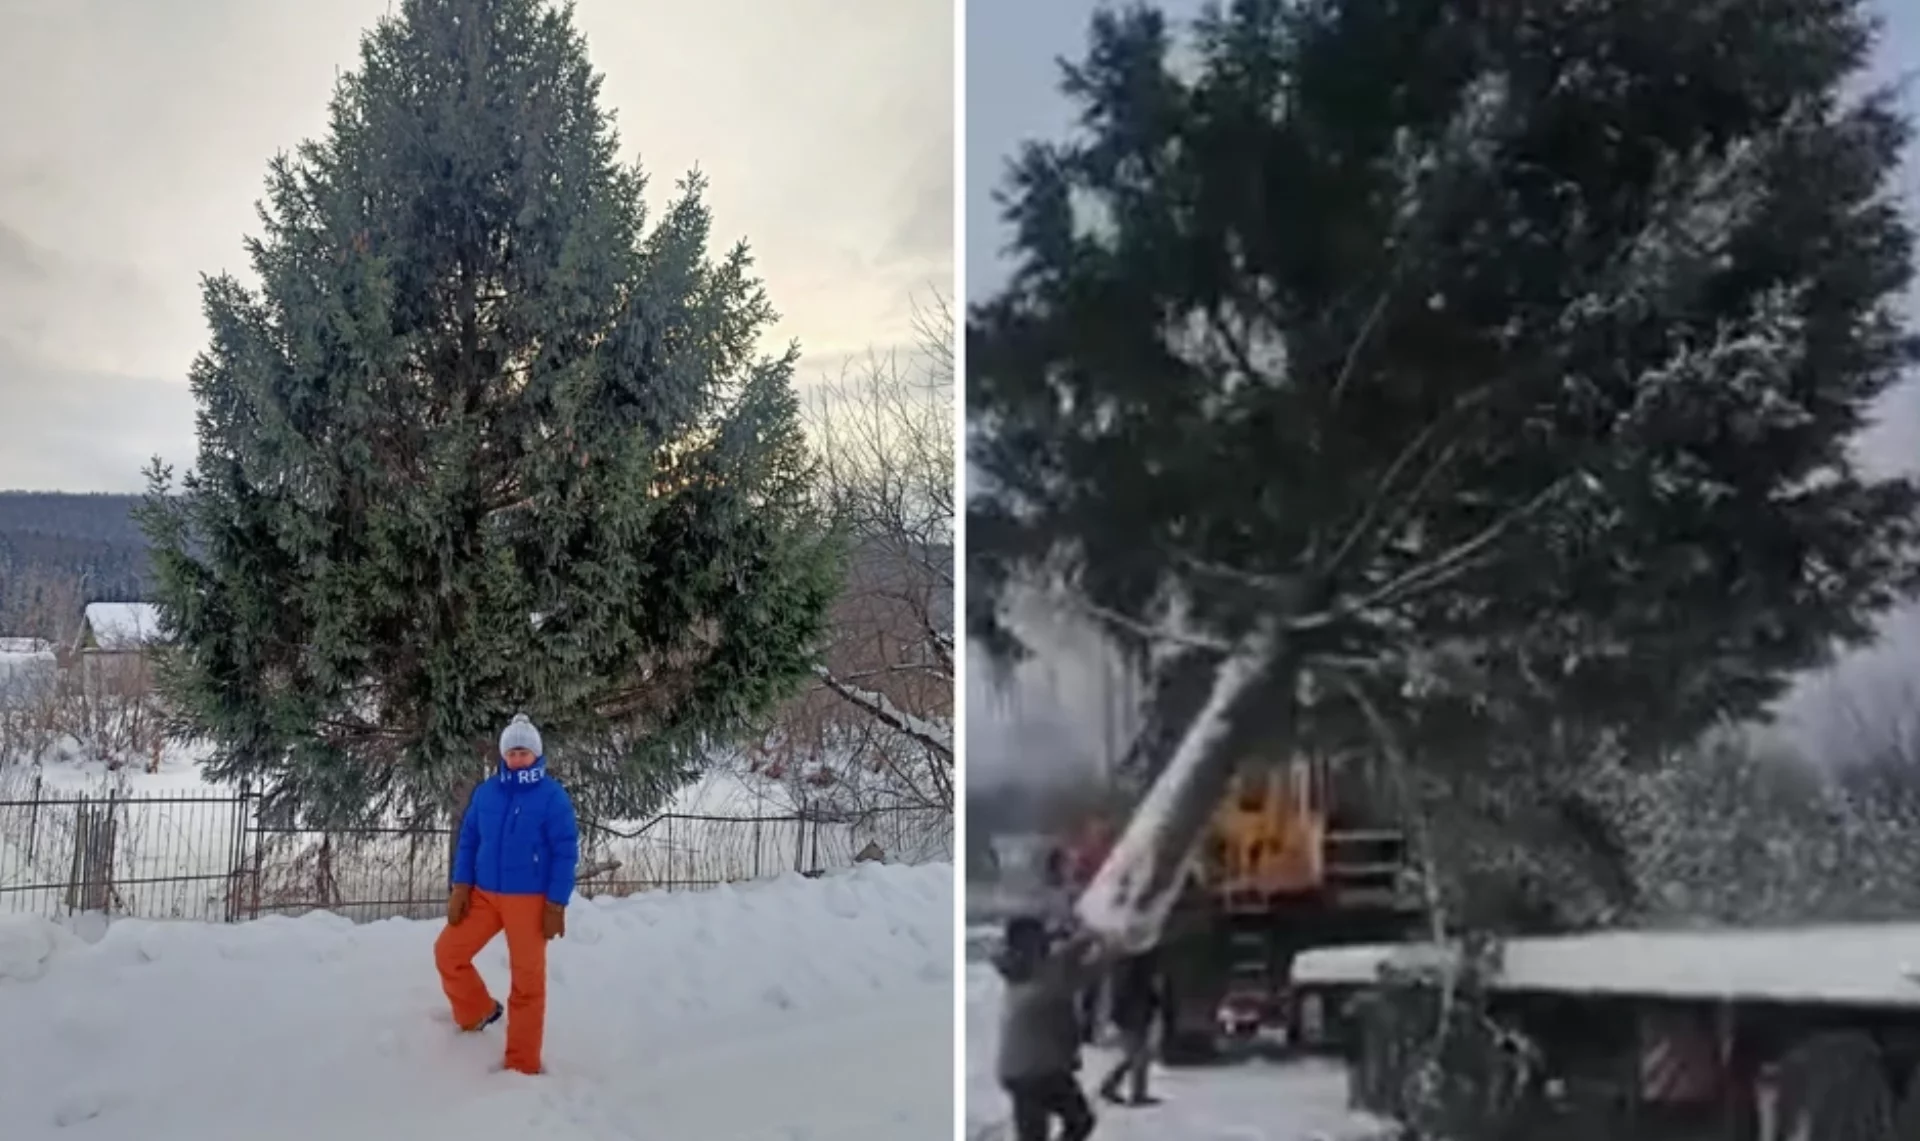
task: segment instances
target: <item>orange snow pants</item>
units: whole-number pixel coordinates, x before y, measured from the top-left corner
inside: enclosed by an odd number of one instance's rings
[[[474,889],[468,914],[458,925],[448,924],[435,943],[435,961],[457,1026],[472,1028],[492,1013],[494,1001],[472,960],[498,934],[505,931],[512,981],[506,1008],[505,1067],[526,1074],[540,1073],[546,999],[547,941],[542,928],[547,899],[541,894],[495,894]]]

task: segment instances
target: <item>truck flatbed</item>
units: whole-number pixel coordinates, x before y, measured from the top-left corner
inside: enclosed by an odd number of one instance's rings
[[[1619,930],[1590,934],[1512,939],[1504,944],[1503,966],[1495,987],[1504,991],[1700,1001],[1728,1001],[1920,1011],[1920,922],[1842,924],[1769,929]],[[1292,963],[1291,981],[1301,987],[1366,987],[1379,983],[1381,968],[1416,969],[1440,966],[1453,952],[1427,944],[1379,944],[1320,949],[1300,953]]]

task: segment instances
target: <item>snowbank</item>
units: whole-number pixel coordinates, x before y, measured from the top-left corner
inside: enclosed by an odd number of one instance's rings
[[[383,1140],[446,1136],[472,1141],[660,1136],[687,1141],[763,1138],[911,1141],[952,1135],[952,868],[863,866],[814,881],[795,876],[703,892],[576,903],[551,957],[546,1076],[531,1079],[491,1072],[503,1046],[499,1032],[461,1036],[449,1025],[430,954],[440,923],[399,920],[359,925],[325,914],[230,925],[121,920],[89,940],[38,917],[0,917],[0,1098],[8,1141],[36,1141],[85,1123],[79,1135],[99,1141]],[[478,961],[484,975],[505,993],[505,947],[498,940]]]
[[[1511,940],[1504,945],[1500,984],[1507,989],[1598,994],[1714,998],[1732,996],[1851,1005],[1897,1006],[1920,1009],[1920,923],[1875,923],[1776,929],[1672,931],[1620,931],[1586,935]],[[1326,985],[1367,985],[1377,980],[1383,964],[1405,969],[1442,965],[1442,953],[1427,945],[1328,948],[1299,955],[1291,974],[1296,982]]]

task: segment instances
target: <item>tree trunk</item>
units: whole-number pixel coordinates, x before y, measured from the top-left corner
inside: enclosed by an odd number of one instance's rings
[[[449,886],[457,857],[461,827],[466,808],[479,785],[485,780],[493,758],[494,740],[489,736],[478,740],[476,750],[479,759],[478,763],[463,769],[450,785],[447,811],[449,824],[447,857]]]
[[[1241,759],[1252,753],[1287,749],[1293,723],[1293,693],[1298,664],[1269,626],[1250,634],[1218,668],[1209,698],[1180,735],[1175,755],[1154,781],[1075,908],[1086,926],[1123,950],[1144,950],[1157,942],[1166,919],[1182,891],[1189,862]]]

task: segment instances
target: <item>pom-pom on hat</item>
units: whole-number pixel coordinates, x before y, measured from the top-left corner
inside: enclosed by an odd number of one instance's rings
[[[499,742],[499,749],[503,756],[512,749],[521,748],[530,750],[537,756],[543,755],[543,745],[540,733],[523,712],[516,715],[502,733]]]

